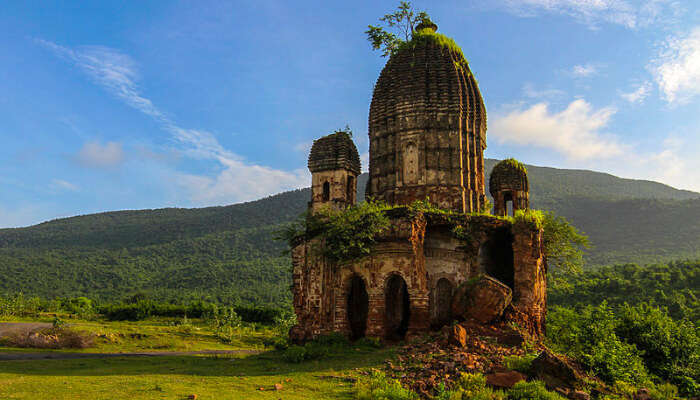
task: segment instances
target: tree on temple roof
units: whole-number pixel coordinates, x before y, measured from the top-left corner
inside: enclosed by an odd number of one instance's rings
[[[368,29],[366,32],[368,39],[372,44],[373,49],[383,51],[382,56],[390,55],[404,43],[409,42],[420,26],[435,26],[425,11],[414,11],[411,2],[401,1],[397,10],[393,13],[384,15],[380,20],[389,28],[393,28],[399,34],[391,32],[380,26],[368,25]]]

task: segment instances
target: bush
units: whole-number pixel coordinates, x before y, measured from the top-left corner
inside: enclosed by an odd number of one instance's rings
[[[515,384],[512,389],[508,393],[508,400],[564,400],[566,399],[555,393],[547,391],[543,382],[539,381],[534,381],[528,382],[522,381]]]
[[[309,225],[307,229],[307,234],[313,234],[316,229],[323,241],[322,253],[327,259],[337,262],[355,259],[368,255],[377,235],[389,227],[389,219],[384,212],[389,208],[385,203],[370,201],[366,201],[342,211],[335,210],[328,208],[309,218]]]
[[[368,376],[359,378],[355,386],[356,390],[355,398],[359,400],[416,400],[419,398],[417,394],[408,389],[402,387],[398,380],[387,378],[383,372],[376,370],[372,370]]]
[[[293,363],[301,363],[307,359],[307,352],[304,346],[292,345],[287,348],[283,353],[282,357],[286,362]]]

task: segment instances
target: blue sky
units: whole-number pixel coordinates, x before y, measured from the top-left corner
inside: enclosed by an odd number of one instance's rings
[[[24,226],[53,218],[111,210],[171,207],[196,207],[236,203],[307,185],[306,155],[313,139],[349,124],[366,160],[368,111],[373,85],[386,60],[373,52],[363,33],[367,26],[398,5],[393,1],[255,1],[229,2],[73,2],[6,2],[0,8],[0,183],[0,227]],[[629,178],[657,180],[679,188],[700,191],[700,4],[694,1],[652,0],[464,0],[435,2],[415,1],[414,7],[428,11],[443,33],[454,38],[462,47],[484,95],[489,117],[487,157],[515,157],[529,164],[602,171]]]

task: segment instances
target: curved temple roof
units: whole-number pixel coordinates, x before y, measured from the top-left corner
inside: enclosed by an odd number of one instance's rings
[[[325,136],[314,141],[308,160],[308,167],[311,173],[332,170],[345,169],[360,175],[361,169],[361,164],[359,154],[355,145],[349,134],[341,131]]]

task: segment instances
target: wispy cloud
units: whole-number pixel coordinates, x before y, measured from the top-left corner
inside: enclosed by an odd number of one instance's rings
[[[534,17],[543,14],[552,14],[568,16],[594,29],[602,23],[619,25],[632,29],[648,26],[663,21],[668,21],[678,16],[682,11],[678,1],[672,0],[629,1],[623,0],[495,0],[496,5],[516,15],[523,17]]]
[[[598,67],[594,65],[589,63],[584,65],[576,65],[572,68],[571,73],[574,77],[583,78],[589,77],[598,73]]]
[[[619,95],[625,100],[631,103],[639,104],[644,102],[644,101],[649,95],[651,93],[652,85],[650,82],[644,82],[637,87],[637,88],[630,92],[623,92]]]
[[[654,74],[657,83],[666,100],[670,103],[684,103],[689,101],[700,94],[700,26],[696,26],[688,35],[668,38],[657,59],[653,60],[649,67]]]
[[[546,99],[559,98],[567,94],[562,90],[550,88],[544,88],[540,89],[535,87],[534,84],[528,82],[523,85],[522,92],[523,96],[533,99]]]
[[[556,150],[570,159],[581,160],[596,158],[608,158],[623,154],[624,146],[613,136],[603,132],[615,110],[608,107],[595,110],[589,103],[581,98],[570,103],[564,110],[557,112],[552,112],[547,103],[542,102],[526,108],[518,108],[502,114],[496,114],[489,131],[491,137],[502,143],[511,143],[519,145],[529,145]]]
[[[53,179],[50,185],[50,188],[54,190],[61,191],[69,191],[74,192],[79,190],[79,186],[76,185],[65,180],[59,179]]]
[[[115,167],[123,163],[125,159],[125,155],[121,143],[113,142],[107,142],[104,145],[98,142],[88,142],[83,145],[76,157],[77,161],[84,166],[102,168],[110,168]]]
[[[109,93],[133,108],[157,121],[164,130],[168,132],[180,147],[180,151],[192,158],[212,160],[220,165],[220,173],[214,177],[185,174],[178,174],[178,184],[188,192],[191,200],[200,204],[209,204],[213,202],[220,204],[249,200],[280,191],[306,186],[309,182],[308,173],[302,170],[294,171],[285,171],[248,163],[241,157],[223,147],[212,133],[206,131],[181,127],[142,94],[137,84],[139,77],[135,62],[127,55],[116,49],[102,46],[84,46],[73,49],[49,41],[38,39],[36,42],[49,49],[58,56],[71,62],[87,75],[91,80],[102,87]],[[106,157],[92,157],[92,153],[98,153],[105,150],[94,145],[81,151],[87,161],[98,162]]]

